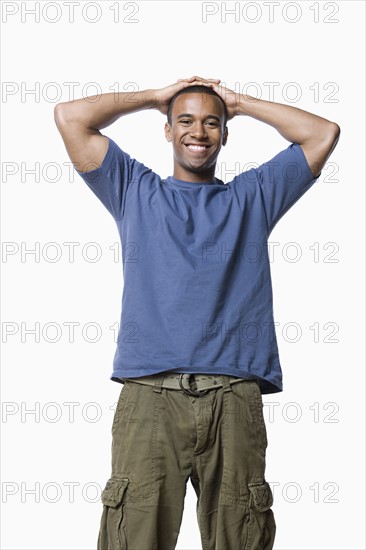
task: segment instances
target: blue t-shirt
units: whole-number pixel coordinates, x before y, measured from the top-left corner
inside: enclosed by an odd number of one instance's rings
[[[102,166],[90,172],[77,172],[114,218],[121,238],[124,281],[120,324],[111,380],[144,376],[162,372],[223,374],[259,380],[262,394],[282,391],[282,374],[275,332],[271,276],[267,240],[275,225],[286,212],[316,181],[310,169],[302,149],[298,144],[291,144],[268,162],[242,173],[226,184],[216,178],[210,183],[196,183],[179,180],[171,176],[164,179],[123,151],[111,138]]]

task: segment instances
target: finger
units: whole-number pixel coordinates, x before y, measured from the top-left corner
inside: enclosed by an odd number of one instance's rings
[[[179,82],[180,81],[185,81],[189,82],[197,78],[195,77],[190,77],[188,78],[180,79],[176,80]]]
[[[205,86],[216,84],[216,85],[220,83],[220,79],[205,79],[198,77],[192,77],[188,79],[177,79],[177,82],[185,82],[190,85],[207,85]]]
[[[205,86],[209,86],[213,87],[214,86],[218,86],[219,84],[220,83],[216,81],[200,80],[196,80],[198,81],[194,81],[192,84],[202,85]]]
[[[214,82],[204,81],[197,80],[187,84],[189,85],[187,86],[196,86],[194,85],[209,87],[214,87],[216,84]]]
[[[206,80],[206,79],[202,77],[195,75],[197,76],[192,77],[193,79],[198,80]]]
[[[199,76],[195,76],[188,79],[186,80],[190,81],[195,80],[193,81],[208,82],[220,82],[220,79],[207,79]]]
[[[203,81],[202,80],[190,81],[182,79],[181,79],[177,82],[185,82],[188,87],[195,86],[199,85],[200,86],[212,87],[216,85],[215,82]]]

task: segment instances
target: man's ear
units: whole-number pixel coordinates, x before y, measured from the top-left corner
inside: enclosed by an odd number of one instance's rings
[[[225,146],[227,142],[228,136],[228,128],[226,125],[224,130],[223,137],[223,141],[222,145]]]
[[[171,142],[172,138],[171,137],[171,127],[169,123],[167,122],[166,122],[164,127],[166,140],[169,142]]]

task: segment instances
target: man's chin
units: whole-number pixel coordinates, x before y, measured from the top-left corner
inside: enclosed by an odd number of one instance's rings
[[[196,174],[204,175],[209,173],[214,172],[214,168],[212,166],[208,166],[204,164],[196,164],[192,163],[186,165],[185,169]]]

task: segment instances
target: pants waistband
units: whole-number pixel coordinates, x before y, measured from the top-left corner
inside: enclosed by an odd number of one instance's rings
[[[166,373],[159,373],[147,376],[134,378],[121,379],[122,383],[130,382],[153,386],[157,386],[168,389],[179,390],[190,395],[194,395],[198,397],[206,394],[209,389],[217,389],[221,387],[229,386],[236,383],[243,382],[254,381],[251,379],[247,379],[226,375],[193,374],[185,373]]]

